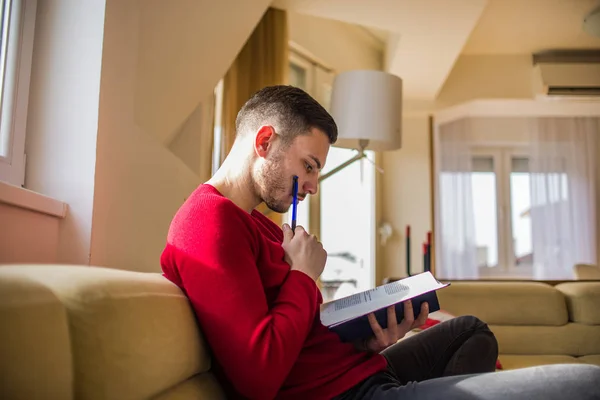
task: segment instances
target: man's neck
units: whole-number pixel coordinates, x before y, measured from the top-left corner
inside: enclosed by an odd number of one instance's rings
[[[248,173],[249,169],[246,161],[234,162],[236,156],[231,153],[213,177],[206,182],[214,187],[223,195],[228,198],[239,207],[249,213],[259,205],[261,201],[255,194],[255,188],[250,174]]]

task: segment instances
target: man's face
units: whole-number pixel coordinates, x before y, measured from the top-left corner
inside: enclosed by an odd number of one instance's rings
[[[318,189],[318,181],[319,173],[325,163],[330,146],[329,140],[325,133],[313,127],[310,133],[297,136],[289,146],[280,146],[273,149],[272,153],[265,158],[260,175],[257,180],[260,197],[270,209],[276,212],[283,213],[289,209],[293,201],[293,175],[298,176],[298,198],[300,202],[309,194],[316,194]]]

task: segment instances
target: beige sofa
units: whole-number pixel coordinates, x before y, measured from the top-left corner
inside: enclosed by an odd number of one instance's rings
[[[537,365],[560,363],[587,363],[600,365],[600,281],[578,281],[554,284],[537,282],[508,282],[460,281],[451,282],[451,286],[439,291],[439,299],[442,309],[453,315],[474,315],[487,322],[499,341],[499,359],[505,370]]]
[[[50,400],[85,399],[220,399],[225,397],[210,371],[210,359],[186,298],[178,288],[158,274],[141,273],[90,267],[46,266],[0,266],[0,399]]]
[[[179,289],[160,275],[83,266],[16,265],[0,267],[0,399],[156,399],[163,400],[224,398],[223,392],[210,370],[210,357],[187,299]],[[452,286],[439,292],[443,309],[455,314],[474,314],[489,322],[500,342],[501,360],[505,368],[560,362],[584,362],[600,365],[600,282],[570,283],[555,286],[533,283],[517,283],[453,282]]]

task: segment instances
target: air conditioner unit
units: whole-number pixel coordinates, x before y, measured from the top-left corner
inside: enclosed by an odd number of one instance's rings
[[[600,63],[537,63],[533,69],[533,88],[535,96],[549,96],[560,97],[564,96],[577,97],[589,97],[600,96]]]

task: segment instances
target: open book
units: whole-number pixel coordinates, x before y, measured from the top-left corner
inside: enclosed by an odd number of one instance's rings
[[[410,299],[412,302],[415,320],[417,318],[423,302],[427,302],[430,314],[440,309],[436,291],[449,285],[440,283],[429,271],[393,282],[359,293],[322,304],[320,310],[321,323],[339,335],[343,341],[352,341],[372,337],[373,333],[368,320],[368,314],[374,312],[381,327],[385,329],[387,325],[387,307],[395,305],[397,321],[401,322],[404,315],[404,301]]]

